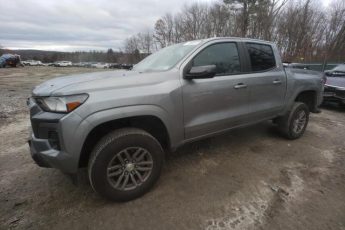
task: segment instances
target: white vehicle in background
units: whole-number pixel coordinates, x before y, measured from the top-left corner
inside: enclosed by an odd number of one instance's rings
[[[86,62],[79,62],[77,63],[73,63],[72,66],[77,67],[85,67],[89,64]]]
[[[90,66],[93,68],[101,68],[105,69],[110,67],[110,64],[108,63],[95,63]]]
[[[58,61],[54,63],[54,66],[57,67],[71,67],[72,66],[72,62],[70,61]]]
[[[31,60],[25,60],[27,61],[22,61],[22,65],[23,64],[26,66],[42,66],[43,65],[41,61]]]

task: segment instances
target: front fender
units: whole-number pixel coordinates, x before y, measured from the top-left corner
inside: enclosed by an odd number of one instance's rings
[[[169,132],[170,126],[168,113],[165,110],[158,106],[154,105],[134,105],[136,106],[131,106],[119,107],[105,110],[99,111],[90,115],[84,119],[84,120],[90,124],[93,128],[101,124],[106,122],[123,118],[138,116],[144,116],[149,115],[154,116],[160,119],[165,125]]]
[[[99,111],[91,114],[82,121],[79,126],[74,135],[78,137],[79,142],[74,145],[79,147],[75,151],[80,153],[83,145],[89,133],[97,126],[107,122],[117,120],[123,118],[127,118],[139,116],[153,116],[161,120],[165,126],[168,132],[171,145],[172,146],[179,142],[182,137],[183,139],[183,129],[180,133],[177,128],[173,128],[168,114],[165,110],[158,106],[154,105],[137,105],[133,106],[120,107]]]

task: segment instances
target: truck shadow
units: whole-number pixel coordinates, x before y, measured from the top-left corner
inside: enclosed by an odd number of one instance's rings
[[[191,168],[198,168],[203,174],[207,171],[208,167],[212,168],[212,164],[216,165],[225,160],[223,158],[239,158],[243,154],[265,154],[267,146],[264,142],[273,142],[280,141],[284,142],[288,141],[284,139],[277,130],[274,124],[270,121],[267,121],[250,126],[234,129],[224,133],[212,137],[189,143],[179,148],[174,152],[167,152],[165,163],[160,181],[153,190],[159,189],[160,184],[170,176],[175,180],[183,180],[179,174]],[[78,179],[76,185],[67,175],[64,181],[69,180],[69,184],[76,189],[83,193],[83,197],[86,193],[89,195],[93,193],[88,180],[87,168],[83,168],[79,170]],[[95,198],[97,201],[102,198]],[[94,198],[98,196],[90,195]]]

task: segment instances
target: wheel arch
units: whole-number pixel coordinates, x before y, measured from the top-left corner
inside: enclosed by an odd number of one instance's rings
[[[305,103],[308,107],[310,112],[316,112],[317,108],[317,97],[318,95],[316,90],[312,90],[312,89],[310,90],[304,90],[298,93],[295,97],[294,102],[301,102]]]
[[[146,106],[146,110],[141,106],[134,108],[119,108],[115,110],[107,111],[103,111],[99,113],[96,113],[86,119],[86,122],[92,124],[92,128],[87,133],[82,143],[78,166],[82,167],[86,166],[92,150],[96,143],[106,134],[116,129],[128,127],[135,127],[146,131],[158,140],[164,149],[171,149],[171,138],[169,132],[170,128],[163,111],[159,111],[160,109],[155,108],[155,111],[148,112]]]

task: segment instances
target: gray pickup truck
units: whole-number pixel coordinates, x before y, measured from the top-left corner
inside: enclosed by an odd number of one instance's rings
[[[181,43],[167,47],[149,56],[139,63],[130,71],[109,71],[68,76],[49,80],[36,87],[28,101],[32,131],[29,142],[32,157],[39,166],[56,168],[67,174],[76,175],[80,167],[87,167],[90,183],[95,191],[110,200],[125,201],[139,197],[148,191],[159,178],[164,160],[164,153],[175,150],[181,145],[233,129],[271,119],[283,135],[289,139],[299,138],[305,131],[309,117],[309,112],[315,112],[322,99],[323,86],[321,73],[304,70],[284,68],[277,47],[272,43],[259,40],[236,38],[212,38]]]

